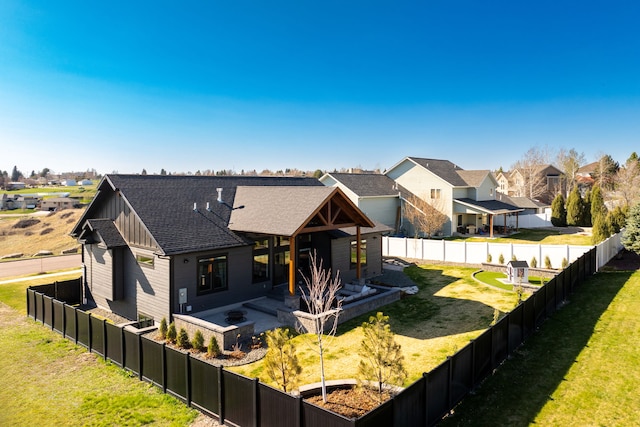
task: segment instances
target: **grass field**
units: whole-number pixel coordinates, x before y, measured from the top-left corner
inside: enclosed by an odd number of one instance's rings
[[[60,255],[60,251],[78,246],[77,241],[69,236],[70,231],[83,213],[85,209],[68,209],[42,216],[7,217],[0,219],[0,256],[16,253],[23,253],[25,257],[29,257],[41,250],[51,251],[55,255]],[[34,220],[34,224],[21,229],[20,222],[24,223],[25,218]]]
[[[640,272],[607,272],[598,274],[586,282],[571,298],[570,302],[543,325],[540,331],[531,338],[471,396],[467,397],[455,410],[453,415],[443,422],[442,426],[522,426],[526,425],[559,426],[640,426],[640,346]]]
[[[143,426],[188,426],[198,417],[198,413],[150,384],[140,381],[134,376],[75,345],[49,329],[25,317],[25,290],[28,285],[52,280],[41,279],[0,285],[0,365],[3,373],[0,377],[0,400],[3,404],[0,413],[0,425],[5,426]],[[62,281],[73,277],[69,276],[55,278]]]
[[[506,279],[507,275],[503,273],[499,272],[481,271],[475,274],[475,278],[480,281],[495,287],[509,291],[513,290],[513,285],[508,283],[504,283],[498,279]],[[544,279],[537,277],[533,276],[529,276],[529,284],[540,286],[542,285]]]
[[[97,188],[97,181],[93,185],[79,186],[45,186],[33,188],[28,188],[16,190],[0,190],[0,195],[5,193],[10,195],[17,194],[43,194],[46,198],[48,193],[53,196],[57,193],[69,193],[69,197],[76,197],[90,200],[95,195]]]
[[[402,346],[405,364],[409,374],[406,386],[419,378],[423,372],[429,371],[483,332],[492,323],[495,309],[503,313],[510,311],[516,305],[517,295],[479,283],[471,278],[474,268],[447,266],[426,265],[419,267],[411,267],[405,270],[417,284],[420,290],[417,295],[405,298],[382,309],[384,314],[390,316],[390,324],[398,343]],[[369,318],[367,313],[340,326],[338,333],[326,352],[325,369],[327,379],[355,378],[357,371],[357,366],[360,359],[357,353],[363,337],[360,325]],[[295,340],[298,356],[305,367],[301,379],[302,385],[319,381],[319,358],[305,343],[304,336],[297,336]],[[271,382],[263,368],[263,361],[230,369],[250,377],[257,377],[266,384]]]

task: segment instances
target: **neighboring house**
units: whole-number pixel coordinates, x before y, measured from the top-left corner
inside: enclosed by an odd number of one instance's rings
[[[83,179],[78,182],[78,185],[82,186],[91,185],[93,184],[93,181],[89,179]]]
[[[14,190],[25,189],[26,187],[26,183],[22,182],[10,182],[5,185],[6,190]]]
[[[323,186],[318,180],[309,178],[210,176],[107,175],[99,182],[97,194],[70,234],[82,244],[85,298],[99,306],[132,320],[151,319],[157,322],[183,310],[197,312],[267,295],[276,285],[287,284],[291,294],[300,282],[300,270],[306,271],[309,257],[316,252],[326,268],[339,273],[343,283],[377,276],[382,273],[382,233],[387,227],[377,226],[353,204],[341,189]]]
[[[61,180],[61,185],[64,186],[76,186],[77,184],[76,180],[72,179],[66,179],[62,181]]]
[[[0,195],[0,210],[6,210],[8,209],[7,205],[8,203],[9,197],[6,193],[2,193],[4,194]]]
[[[41,198],[37,196],[27,195],[17,197],[15,205],[17,209],[35,209],[39,205]]]
[[[566,184],[564,178],[564,173],[559,169],[552,165],[542,165],[537,167],[533,170],[533,176],[530,180],[527,173],[524,169],[515,169],[511,171],[496,173],[495,178],[498,183],[498,187],[497,191],[511,197],[526,197],[546,203],[550,204],[555,196],[560,192],[565,192],[566,188]]]
[[[406,157],[385,172],[386,175],[403,188],[426,201],[448,217],[442,231],[445,236],[461,233],[486,231],[492,235],[494,215],[518,214],[524,210],[496,199],[496,190],[499,184],[489,170],[464,170],[451,162],[446,160]]]
[[[524,197],[510,197],[504,194],[499,193],[495,196],[497,200],[504,202],[522,209],[524,210],[519,215],[543,214],[551,205],[544,203]]]
[[[57,197],[43,200],[40,205],[40,210],[45,211],[55,211],[72,208],[79,207],[79,204],[77,200],[72,198],[66,197]]]
[[[401,198],[400,194],[402,190],[395,181],[385,175],[370,173],[327,173],[319,179],[324,185],[339,187],[351,201],[371,219],[387,226],[397,232],[400,226],[401,219]]]

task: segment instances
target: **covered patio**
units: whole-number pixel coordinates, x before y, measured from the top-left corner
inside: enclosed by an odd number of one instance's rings
[[[525,210],[497,200],[478,201],[466,198],[454,199],[454,213],[457,217],[457,226],[460,233],[462,227],[462,233],[474,234],[478,233],[487,232],[490,238],[494,238],[494,215],[503,215],[505,218],[504,224],[507,223],[506,218],[507,215],[516,215],[516,231],[518,228],[518,214]],[[507,234],[507,228],[505,224],[503,234]]]

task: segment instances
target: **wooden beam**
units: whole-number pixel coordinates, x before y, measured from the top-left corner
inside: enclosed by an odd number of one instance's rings
[[[290,237],[290,249],[289,278],[289,295],[294,296],[295,294],[295,282],[297,258],[296,235]]]
[[[490,221],[490,238],[493,238],[493,233],[494,215],[492,214],[489,215]]]
[[[360,226],[356,226],[356,239],[357,237],[356,246],[356,277],[358,281],[361,279],[361,233]]]
[[[353,227],[357,225],[356,223],[347,223],[343,224],[337,224],[322,226],[316,226],[306,227],[299,230],[299,234],[323,231],[338,230],[336,229],[342,228]]]

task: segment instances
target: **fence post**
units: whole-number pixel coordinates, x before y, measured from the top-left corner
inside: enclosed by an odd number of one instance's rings
[[[259,382],[258,378],[254,378],[253,381],[253,399],[252,404],[254,416],[254,422],[253,426],[258,427],[260,417],[259,416],[259,407],[258,403],[259,395]]]
[[[470,384],[472,385],[471,389],[475,388],[476,384],[475,379],[476,365],[475,360],[476,362],[476,341],[477,340],[474,339],[470,340],[471,350],[471,371],[470,376],[471,374],[471,379]]]
[[[187,405],[191,407],[191,382],[192,384],[191,377],[191,353],[187,353],[187,356],[185,360],[186,383],[186,401]]]
[[[163,393],[167,393],[167,379],[166,348],[166,343],[163,342],[162,345],[162,358],[161,356],[162,362],[161,360],[162,366],[162,385]]]
[[[225,421],[224,412],[224,396],[223,375],[223,371],[222,366],[217,366],[218,374],[218,393],[219,423],[224,426],[224,419]]]
[[[138,362],[139,380],[142,381],[143,379],[143,356],[142,339],[142,335],[140,334],[136,334],[137,338],[138,346]]]
[[[92,316],[90,312],[86,314],[88,314],[88,351],[91,352],[92,348],[92,322],[91,320]]]
[[[106,320],[107,319],[103,319],[102,322],[102,331],[103,337],[102,341],[103,347],[103,358],[106,362],[107,358],[107,344],[108,346],[107,339]]]
[[[423,373],[422,375],[424,387],[424,394],[425,398],[424,405],[424,411],[426,424],[428,425],[429,419],[429,403],[428,405],[429,400],[428,391],[429,393],[428,380],[428,374],[424,372]]]

